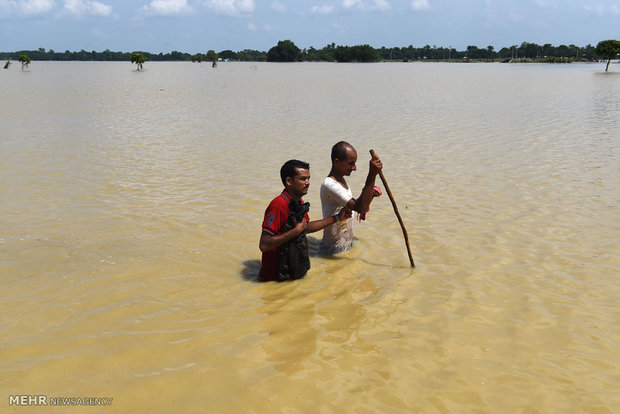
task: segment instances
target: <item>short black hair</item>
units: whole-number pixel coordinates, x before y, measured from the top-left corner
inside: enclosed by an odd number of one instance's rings
[[[297,169],[309,169],[310,165],[308,163],[294,159],[293,159],[286,162],[281,168],[280,173],[281,179],[283,184],[286,185],[286,178],[289,177],[294,178],[297,174]]]
[[[349,148],[354,149],[352,145],[345,141],[340,141],[333,146],[331,152],[331,158],[332,162],[336,159],[345,160],[347,156],[347,149]]]

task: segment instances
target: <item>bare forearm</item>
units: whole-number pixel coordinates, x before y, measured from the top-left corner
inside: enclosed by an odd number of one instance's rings
[[[368,210],[374,196],[375,179],[380,172],[383,166],[382,163],[377,154],[372,151],[371,152],[372,157],[369,163],[369,171],[365,185],[359,198],[356,200],[354,209],[361,214],[365,214]]]
[[[334,217],[336,216],[331,216],[320,220],[316,220],[309,223],[308,224],[307,232],[312,233],[323,229],[331,225],[336,223],[338,220]]]
[[[369,208],[374,196],[374,190],[376,175],[370,174],[369,172],[365,185],[359,198],[356,200],[354,210],[360,213],[365,213]]]
[[[278,235],[272,235],[268,233],[262,232],[259,244],[259,249],[263,252],[271,250],[279,247],[292,239],[302,233],[296,227],[282,234]]]

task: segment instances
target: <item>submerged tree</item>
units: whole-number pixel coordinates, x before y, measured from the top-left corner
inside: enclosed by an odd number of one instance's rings
[[[5,64],[4,67],[4,69],[8,69],[10,65],[11,64],[10,59],[8,59]]]
[[[620,41],[611,39],[613,40],[605,40],[598,43],[596,48],[596,52],[598,55],[607,59],[607,62],[605,71],[607,72],[610,64],[611,60],[617,58],[620,53]]]
[[[339,62],[375,62],[380,60],[381,58],[374,48],[366,44],[367,45],[359,45],[351,47],[347,46],[337,46],[335,50],[333,55],[335,59]]]
[[[290,40],[284,40],[278,42],[277,46],[272,47],[268,52],[266,59],[269,62],[293,62],[301,60],[301,50]]]
[[[135,63],[137,65],[137,69],[138,71],[143,69],[143,63],[147,61],[146,57],[140,53],[136,52],[134,52],[133,54],[132,52],[130,59],[131,63]]]
[[[21,56],[20,54],[17,60],[20,62],[21,62],[22,67],[22,71],[23,70],[28,67],[29,63],[30,65],[31,59],[26,55],[22,54]]]
[[[206,54],[205,56],[205,60],[211,61],[215,61],[218,59],[218,55],[214,50],[209,50]]]

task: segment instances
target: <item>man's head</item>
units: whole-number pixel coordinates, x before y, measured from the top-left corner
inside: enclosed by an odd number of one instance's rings
[[[300,198],[308,192],[310,175],[309,170],[310,167],[308,163],[294,159],[286,162],[281,168],[280,173],[281,179],[286,189],[293,197]]]
[[[342,176],[349,176],[352,172],[356,170],[357,153],[353,146],[344,141],[340,141],[333,146],[331,151],[332,171],[336,174]]]

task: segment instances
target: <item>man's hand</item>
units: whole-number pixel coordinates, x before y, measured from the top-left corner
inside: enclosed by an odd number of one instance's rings
[[[259,243],[259,247],[262,253],[279,247],[298,236],[308,229],[308,223],[305,217],[300,222],[296,222],[295,226],[289,230],[285,233],[277,235],[273,235],[263,229],[261,236]]]
[[[350,208],[344,207],[346,208],[342,208],[340,212],[338,213],[338,217],[339,221],[343,221],[347,219],[352,217],[352,211]]]
[[[375,176],[381,171],[382,167],[382,163],[380,159],[376,153],[372,157],[369,163],[369,173]]]
[[[296,235],[300,235],[307,229],[308,225],[308,223],[306,219],[305,218],[296,224],[293,230],[295,230],[296,231]]]

